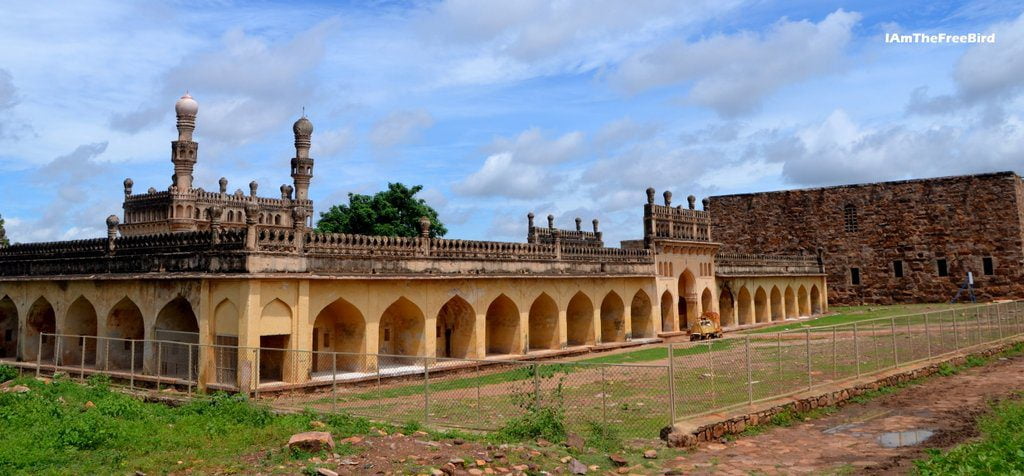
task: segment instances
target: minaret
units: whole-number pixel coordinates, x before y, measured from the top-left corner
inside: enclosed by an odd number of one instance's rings
[[[198,111],[198,104],[187,92],[175,103],[175,109],[177,120],[178,139],[172,142],[172,155],[171,159],[174,165],[174,184],[179,192],[187,192],[192,189],[193,181],[193,169],[197,159],[197,152],[198,144],[193,141],[193,132],[195,128],[195,118]]]
[[[313,131],[313,125],[304,115],[294,123],[293,128],[295,141],[296,155],[291,161],[291,175],[294,181],[295,195],[295,201],[301,201],[308,200],[308,190],[312,175],[314,160],[309,157],[309,151],[311,144],[311,135]]]

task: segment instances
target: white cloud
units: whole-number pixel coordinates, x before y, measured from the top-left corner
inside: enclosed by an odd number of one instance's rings
[[[541,166],[518,163],[512,152],[502,152],[488,156],[481,169],[471,174],[463,181],[455,186],[455,190],[463,195],[486,196],[502,196],[516,198],[533,198],[538,197],[550,191],[553,178]]]
[[[636,92],[656,87],[693,82],[687,96],[693,103],[711,108],[724,116],[735,116],[755,110],[765,96],[784,86],[833,71],[842,57],[842,52],[850,41],[853,28],[861,18],[860,14],[839,9],[819,22],[780,20],[767,31],[761,34],[746,31],[733,34],[719,34],[693,42],[675,40],[648,51],[632,55],[618,69],[611,78],[613,82],[628,91]]]
[[[392,114],[376,122],[373,126],[369,136],[371,143],[380,148],[385,149],[415,141],[423,131],[433,126],[435,119],[426,111],[401,111]]]
[[[346,127],[320,132],[315,132],[312,139],[311,154],[315,157],[329,157],[337,155],[351,147],[352,143],[352,133],[351,129]]]
[[[530,164],[553,164],[565,162],[576,158],[583,152],[584,144],[584,134],[578,131],[570,132],[549,141],[538,127],[531,127],[518,135],[515,139],[499,138],[495,139],[489,149],[495,153],[508,152],[519,162]]]

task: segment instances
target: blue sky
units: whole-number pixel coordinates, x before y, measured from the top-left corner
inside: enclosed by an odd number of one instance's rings
[[[571,228],[573,217],[600,218],[608,242],[640,237],[644,188],[671,189],[680,204],[688,194],[707,195],[1004,170],[1024,171],[1024,7],[1007,2],[893,2],[616,0],[375,2],[124,2],[86,0],[63,3],[39,2],[0,6],[0,208],[11,240],[25,242],[104,236],[104,217],[120,211],[123,178],[132,177],[137,190],[170,185],[169,143],[174,137],[173,102],[187,89],[199,101],[197,185],[212,190],[224,175],[232,191],[257,179],[263,195],[273,196],[287,176],[293,149],[290,126],[304,108],[315,125],[312,154],[316,160],[311,194],[319,211],[345,200],[348,192],[373,193],[392,181],[421,185],[455,238],[524,240],[527,212],[555,215],[558,225]],[[996,44],[885,44],[884,33],[996,33]]]

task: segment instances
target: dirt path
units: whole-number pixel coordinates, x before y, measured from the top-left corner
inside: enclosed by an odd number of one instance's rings
[[[770,430],[760,435],[742,438],[732,442],[703,444],[692,454],[679,458],[671,465],[686,474],[906,474],[913,466],[912,460],[923,458],[925,448],[948,448],[977,435],[974,425],[977,416],[987,410],[990,401],[1005,398],[1024,389],[1024,355],[1004,359],[948,377],[935,377],[891,395],[881,397],[864,404],[849,405],[826,417]]]

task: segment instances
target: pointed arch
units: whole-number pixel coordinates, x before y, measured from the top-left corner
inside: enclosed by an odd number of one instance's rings
[[[735,302],[731,292],[727,287],[723,287],[719,297],[719,312],[721,319],[721,324],[723,327],[728,326],[733,326],[737,325],[737,321],[735,313]]]
[[[673,310],[674,306],[673,299],[671,292],[666,290],[662,295],[661,300],[661,320],[662,318],[661,328],[662,332],[671,332],[673,329]]]
[[[115,304],[108,314],[103,335],[112,339],[104,342],[105,346],[104,352],[107,368],[122,370],[133,368],[132,348],[135,348],[135,365],[142,365],[144,346],[141,342],[133,344],[132,340],[142,340],[145,336],[145,323],[140,309],[127,295]]]
[[[161,342],[157,347],[159,365],[157,370],[160,376],[182,378],[186,378],[197,375],[198,355],[198,347],[189,345],[199,343],[199,331],[198,320],[190,302],[180,295],[169,302],[159,311],[154,326],[153,337]],[[193,365],[189,369],[189,361]],[[261,359],[261,369],[263,364]]]
[[[13,300],[8,296],[4,296],[0,301],[0,358],[16,358],[18,354],[19,320],[18,310]]]
[[[810,293],[810,300],[811,310],[812,314],[822,314],[822,304],[821,293],[816,285],[812,285]]]
[[[701,313],[713,311],[713,294],[709,288],[705,288],[702,293],[701,298]]]
[[[689,329],[689,324],[696,321],[698,310],[696,306],[697,295],[696,294],[696,280],[694,274],[687,268],[680,274],[678,282],[678,307],[679,329]]]
[[[754,299],[754,304],[755,318],[757,323],[768,322],[770,321],[770,313],[768,300],[768,296],[763,287],[759,286],[755,292]]]
[[[274,299],[263,308],[260,320],[260,332],[261,336],[274,335],[290,335],[292,330],[292,311],[291,307],[280,299]]]
[[[811,315],[810,306],[810,302],[807,290],[804,285],[800,285],[797,292],[797,300],[799,308],[799,315],[803,317],[809,316]]]
[[[560,345],[559,340],[559,312],[556,302],[546,293],[541,293],[534,301],[530,307],[528,319],[528,344],[529,350],[558,349]]]
[[[602,301],[600,309],[601,335],[601,342],[625,342],[625,309],[623,301],[615,291],[610,291]]]
[[[593,345],[595,342],[594,317],[594,307],[592,301],[582,291],[576,293],[569,301],[566,312],[567,345],[571,346],[588,345]]]
[[[421,309],[406,297],[400,297],[383,312],[379,322],[378,347],[380,354],[400,356],[423,356],[425,351],[425,318]],[[382,363],[403,364],[411,362],[407,359],[392,359],[388,361],[382,358]]]
[[[485,346],[487,355],[498,354],[512,354],[517,353],[521,350],[520,335],[520,313],[514,302],[503,293],[492,301],[487,310],[485,318],[486,324]]]
[[[792,287],[787,285],[784,293],[785,311],[785,318],[790,319],[798,317],[798,310],[795,293]]]
[[[746,286],[740,288],[737,299],[737,307],[739,323],[741,325],[747,325],[755,323],[755,307],[752,296]]]
[[[61,333],[68,337],[62,337],[60,357],[61,363],[68,365],[95,365],[97,342],[97,314],[95,308],[87,298],[80,296],[70,305],[66,313]]]
[[[470,304],[460,296],[454,296],[445,303],[438,312],[436,323],[436,337],[435,356],[440,357],[463,358],[473,357],[475,353],[473,347],[475,332],[475,319],[476,313]]]
[[[782,294],[777,286],[773,286],[769,297],[770,309],[770,317],[772,321],[783,320],[785,316],[783,307]]]
[[[38,297],[30,307],[26,317],[26,324],[25,341],[23,347],[23,358],[28,361],[39,359],[44,362],[53,362],[55,346],[56,320],[53,305],[44,297]],[[40,339],[40,333],[44,335]]]
[[[645,338],[654,337],[652,317],[652,304],[651,300],[645,291],[640,288],[634,295],[631,301],[630,307],[631,338]]]
[[[318,354],[314,361],[313,372],[332,372],[336,369],[340,371],[361,371],[362,355],[357,355],[366,351],[366,325],[364,316],[356,306],[343,298],[339,298],[320,311],[315,319],[312,337],[312,348],[314,352],[333,353],[338,354]],[[333,355],[335,362],[330,361]]]

